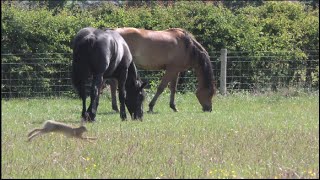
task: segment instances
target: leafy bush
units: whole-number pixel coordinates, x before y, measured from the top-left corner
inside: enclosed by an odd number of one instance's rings
[[[209,53],[225,48],[230,52],[244,52],[242,56],[238,57],[237,61],[250,61],[246,77],[242,80],[250,84],[267,81],[277,86],[277,79],[272,78],[281,75],[288,77],[285,81],[289,84],[295,81],[301,81],[316,87],[320,84],[318,79],[319,69],[318,61],[307,61],[311,51],[306,50],[319,50],[319,9],[297,2],[267,2],[251,3],[246,3],[236,8],[225,6],[221,3],[211,2],[188,2],[180,1],[170,4],[152,2],[139,6],[129,6],[125,5],[117,6],[107,2],[103,3],[96,8],[83,9],[77,6],[67,6],[63,8],[49,9],[44,6],[37,6],[33,8],[26,8],[2,2],[1,21],[2,42],[1,49],[1,54],[13,54],[13,56],[2,56],[2,63],[23,63],[19,67],[3,69],[3,76],[11,73],[11,78],[21,78],[28,77],[15,71],[27,73],[35,69],[40,69],[45,72],[51,72],[52,76],[62,68],[45,66],[46,63],[66,63],[65,69],[68,70],[71,62],[70,53],[72,53],[71,45],[72,39],[81,28],[89,26],[100,28],[132,27],[159,30],[176,27],[183,28],[192,33],[201,44],[206,48]],[[48,92],[53,90],[48,84],[55,83],[50,79],[46,79],[46,73],[36,75],[40,85]],[[237,69],[239,65],[235,63],[231,58],[228,62],[228,68]],[[256,71],[260,67],[264,67],[270,70],[265,72]],[[3,83],[2,89],[8,88],[9,84]],[[234,75],[243,76],[241,72],[235,71]],[[214,67],[216,71],[220,72],[220,67]],[[270,58],[265,56],[277,56],[277,58]],[[27,64],[31,62],[39,64]]]

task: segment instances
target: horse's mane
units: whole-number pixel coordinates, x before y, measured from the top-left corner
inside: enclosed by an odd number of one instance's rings
[[[210,61],[210,57],[208,53],[205,49],[195,38],[192,34],[182,29],[177,29],[184,33],[183,39],[185,43],[186,47],[186,49],[191,48],[191,55],[195,60],[194,62],[202,69],[204,81],[204,86],[207,88],[212,89],[212,93],[215,94],[216,92],[215,86],[213,82],[214,82],[214,77],[212,69],[212,66]]]
[[[137,69],[133,61],[132,61],[130,65],[129,64],[128,72],[128,76],[127,80],[134,80],[140,79],[140,78],[137,72]],[[135,81],[131,81],[133,82]]]

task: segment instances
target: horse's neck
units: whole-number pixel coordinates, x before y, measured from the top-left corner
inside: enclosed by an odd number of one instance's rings
[[[213,77],[213,72],[209,56],[205,53],[207,52],[201,52],[196,56],[193,66],[194,67],[198,82],[198,88],[214,88],[212,87]]]
[[[202,67],[198,64],[197,63],[194,67],[195,72],[198,84],[198,89],[199,87],[203,87],[205,86],[204,73]]]

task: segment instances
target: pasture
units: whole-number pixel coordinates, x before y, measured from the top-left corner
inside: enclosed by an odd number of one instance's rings
[[[129,120],[122,122],[118,113],[112,111],[109,96],[104,93],[100,100],[97,115],[97,121],[86,125],[88,129],[87,135],[99,137],[97,141],[91,143],[77,139],[68,138],[58,134],[47,134],[36,138],[31,142],[27,143],[27,134],[31,129],[41,126],[45,120],[51,119],[79,126],[81,107],[81,100],[68,98],[28,99],[20,99],[2,100],[1,125],[1,148],[2,152],[1,169],[2,178],[319,178],[319,94],[304,94],[284,96],[283,94],[259,95],[240,93],[223,97],[219,95],[213,98],[213,112],[202,112],[201,106],[193,93],[177,94],[176,103],[179,112],[174,113],[169,106],[169,93],[163,93],[154,109],[154,113],[150,114],[146,113],[151,97],[149,93],[144,105],[145,114],[142,122]]]

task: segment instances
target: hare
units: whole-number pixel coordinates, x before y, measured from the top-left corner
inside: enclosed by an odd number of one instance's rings
[[[35,137],[45,133],[53,132],[57,132],[62,133],[68,137],[74,137],[82,139],[90,140],[94,140],[98,138],[92,137],[82,137],[82,134],[87,131],[86,127],[81,123],[81,126],[76,128],[69,125],[51,120],[48,120],[44,123],[43,128],[37,128],[31,131],[28,135],[28,141],[30,141]]]

